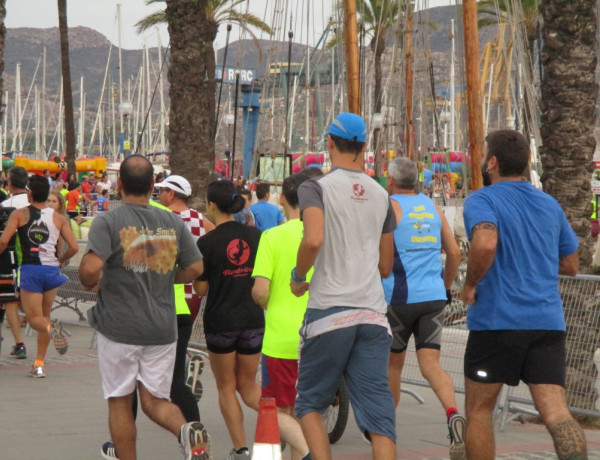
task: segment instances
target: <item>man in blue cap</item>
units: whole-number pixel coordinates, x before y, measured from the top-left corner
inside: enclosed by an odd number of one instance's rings
[[[291,289],[297,297],[310,290],[308,306],[301,329],[300,367],[297,386],[296,413],[299,418],[313,459],[331,459],[331,453],[321,414],[334,399],[340,378],[345,378],[358,427],[372,444],[373,459],[395,459],[395,413],[392,395],[388,385],[387,374],[391,335],[386,316],[387,307],[380,278],[390,276],[393,264],[393,232],[396,222],[387,192],[364,172],[362,159],[366,146],[367,130],[362,117],[349,113],[341,113],[329,127],[327,144],[333,169],[326,175],[304,182],[297,191],[304,225],[304,235],[298,251],[296,265],[291,274]],[[314,273],[309,285],[306,281],[306,274],[314,264]]]

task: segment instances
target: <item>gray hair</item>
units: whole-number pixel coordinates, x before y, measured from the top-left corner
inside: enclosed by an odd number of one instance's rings
[[[415,189],[417,182],[417,177],[418,171],[415,162],[405,157],[397,157],[388,165],[388,175],[392,177],[396,186],[401,189]]]

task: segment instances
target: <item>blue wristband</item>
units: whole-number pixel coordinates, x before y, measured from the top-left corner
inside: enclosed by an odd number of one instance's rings
[[[292,281],[297,282],[305,282],[306,280],[306,276],[302,277],[301,279],[297,277],[296,267],[295,266],[292,270],[291,277]]]

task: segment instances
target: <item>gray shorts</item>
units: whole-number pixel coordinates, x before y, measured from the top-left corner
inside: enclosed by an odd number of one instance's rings
[[[372,432],[396,440],[395,419],[395,409],[387,377],[390,342],[390,338],[386,329],[375,325],[364,324],[331,331],[305,340],[300,352],[297,388],[298,394],[295,407],[296,414],[299,418],[311,412],[324,413],[334,399],[338,383],[343,375],[347,385],[350,399],[358,427],[363,432]],[[327,310],[308,309],[303,322],[309,323],[346,308],[335,307]]]
[[[393,338],[391,351],[395,353],[400,353],[406,350],[410,338],[414,333],[416,349],[427,348],[440,350],[442,334],[443,319],[445,304],[445,300],[432,301],[408,304],[393,304],[388,307],[387,317],[392,331]]]

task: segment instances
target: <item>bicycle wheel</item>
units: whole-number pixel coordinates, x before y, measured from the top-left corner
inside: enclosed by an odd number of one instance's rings
[[[338,386],[335,397],[324,415],[324,420],[330,443],[333,444],[337,442],[341,437],[345,430],[348,418],[349,410],[349,400],[347,387],[343,379],[341,379]]]

